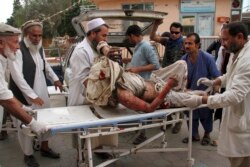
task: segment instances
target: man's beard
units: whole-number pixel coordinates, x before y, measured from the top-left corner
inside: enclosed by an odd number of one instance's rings
[[[16,59],[16,55],[8,46],[4,48],[4,55],[9,59],[12,61],[14,61]]]
[[[95,39],[91,42],[94,50],[97,51],[97,47],[98,43]]]
[[[233,43],[235,44],[230,44],[232,45],[227,48],[226,49],[230,52],[234,53],[235,54],[236,53],[241,49],[237,43]]]
[[[25,37],[24,39],[25,41],[28,45],[29,49],[31,52],[36,52],[40,50],[38,49],[40,49],[42,45],[42,41],[40,41],[38,45],[34,45],[30,40],[30,39]]]

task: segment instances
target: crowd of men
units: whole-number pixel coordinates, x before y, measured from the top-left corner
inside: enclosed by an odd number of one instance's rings
[[[156,31],[163,20],[156,20],[149,38],[165,46],[165,52],[161,66],[149,42],[143,39],[141,28],[137,25],[130,25],[125,33],[129,41],[135,45],[134,52],[130,67],[124,70],[115,62],[108,59],[110,47],[107,43],[109,27],[102,18],[92,19],[87,24],[87,35],[84,40],[77,45],[70,60],[71,74],[69,80],[69,89],[68,106],[83,105],[91,102],[114,106],[120,103],[131,109],[147,112],[152,112],[158,107],[164,104],[168,106],[186,106],[195,108],[202,104],[207,104],[207,107],[194,110],[193,126],[188,129],[192,131],[192,142],[200,141],[203,146],[211,143],[210,133],[213,129],[213,110],[217,108],[223,108],[223,114],[221,118],[221,126],[218,141],[218,153],[228,158],[232,167],[243,167],[250,166],[250,108],[249,104],[250,96],[250,45],[246,26],[240,22],[228,23],[222,27],[220,39],[221,47],[230,55],[228,59],[227,71],[222,75],[216,64],[214,56],[200,49],[200,36],[196,33],[187,34],[185,40],[182,36],[183,29],[182,24],[175,22],[170,25],[170,33],[169,37],[156,35]],[[28,114],[35,109],[50,107],[46,83],[46,78],[50,79],[57,89],[63,90],[62,84],[45,59],[45,54],[41,45],[43,25],[38,21],[33,20],[24,23],[20,30],[5,24],[0,23],[0,66],[1,70],[0,104],[5,111],[18,119],[18,127],[22,123],[31,128],[37,135],[41,136],[48,130],[44,124],[37,121]],[[93,101],[93,97],[99,94],[93,88],[94,84],[91,82],[92,68],[98,67],[96,63],[101,63],[111,61],[119,74],[110,84],[110,91],[105,96],[103,101]],[[24,162],[31,167],[40,166],[33,155],[32,138],[18,129],[18,139],[24,155]],[[60,154],[50,149],[47,138],[41,137],[42,143],[40,151],[42,156],[55,159],[60,158]],[[117,135],[107,136],[110,145],[117,145],[118,140]],[[133,143],[138,144],[147,139],[144,130]],[[158,80],[154,80],[155,76],[159,77],[163,76],[160,88],[156,90]],[[198,129],[200,122],[205,130],[201,139]],[[181,126],[180,122],[173,129],[172,133],[178,133]],[[190,90],[193,91],[198,90],[203,94],[185,93]],[[101,147],[103,138],[99,138],[100,142],[96,147]],[[187,143],[189,138],[184,138],[182,142]],[[224,92],[219,92],[222,87],[226,88]],[[22,37],[20,42],[18,37],[22,32]],[[108,82],[103,79],[99,82]],[[209,90],[209,94],[203,93]],[[222,57],[223,63],[226,58]]]

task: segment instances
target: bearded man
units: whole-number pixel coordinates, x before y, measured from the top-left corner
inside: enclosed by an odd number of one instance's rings
[[[72,72],[69,78],[69,90],[68,105],[72,106],[86,104],[86,101],[84,93],[85,91],[85,86],[87,82],[87,78],[89,74],[89,71],[93,63],[95,58],[100,56],[99,55],[96,50],[97,44],[101,41],[105,41],[107,40],[108,32],[108,26],[104,21],[104,20],[100,18],[95,18],[97,19],[90,20],[87,24],[87,35],[82,42],[79,43],[74,50],[70,59],[70,68]]]
[[[20,43],[20,49],[17,53],[16,61],[9,61],[9,69],[11,74],[10,79],[10,88],[13,92],[16,98],[24,104],[27,105],[31,105],[31,109],[46,108],[50,107],[50,103],[47,89],[46,78],[50,79],[54,84],[56,89],[59,88],[62,92],[63,88],[61,83],[56,75],[50,66],[45,59],[45,55],[44,51],[42,47],[42,30],[43,26],[40,22],[33,20],[27,22],[23,24],[22,29],[24,36]],[[27,165],[33,167],[40,166],[33,155],[33,137],[27,136],[19,128],[18,132],[18,136],[19,142],[24,153],[24,160]],[[41,150],[41,155],[46,157],[53,158],[60,158],[60,154],[56,153],[49,148],[47,139],[42,139]]]
[[[15,60],[16,53],[19,48],[18,37],[21,33],[19,30],[9,25],[2,23],[0,23],[0,124],[2,121],[2,111],[3,113],[2,107],[9,113],[17,118],[25,124],[29,126],[33,132],[34,132],[39,135],[45,133],[47,130],[46,125],[38,122],[27,113],[27,107],[23,106],[14,96],[13,98],[13,94],[10,90],[9,91],[7,86],[8,84],[5,79],[6,79],[6,72],[8,64],[7,63],[7,58],[13,61]],[[1,127],[0,125],[0,129],[1,131]]]

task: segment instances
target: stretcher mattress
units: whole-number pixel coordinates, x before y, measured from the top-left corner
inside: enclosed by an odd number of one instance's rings
[[[109,125],[114,126],[120,123],[135,122],[135,121],[140,122],[147,119],[154,118],[161,118],[175,112],[184,111],[184,108],[166,109],[157,110],[151,113],[139,113],[128,109],[120,104],[117,108],[112,108],[108,107],[102,108],[97,106],[83,105],[81,106],[75,106],[61,107],[55,108],[41,109],[37,110],[37,121],[43,122],[47,124],[52,133],[63,132],[71,131],[71,130],[80,128],[84,129],[96,127]]]

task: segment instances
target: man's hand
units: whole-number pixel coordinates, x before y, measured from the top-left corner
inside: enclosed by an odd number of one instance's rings
[[[133,73],[139,73],[139,72],[137,68],[131,67],[133,68],[129,68],[124,71],[127,71]]]
[[[154,23],[157,27],[158,26],[163,23],[163,19],[157,19],[159,20],[155,20]]]
[[[22,109],[27,112],[31,115],[35,114],[36,112],[36,111],[32,109],[32,108],[25,105],[22,105]]]
[[[207,78],[203,78],[205,77],[201,78],[197,81],[197,86],[199,86],[201,84],[205,85],[209,87],[213,87],[214,81]]]
[[[213,91],[214,81],[215,80],[211,80],[207,78],[200,78],[197,82],[197,86],[199,86],[201,84],[206,85],[208,87],[205,91],[208,93],[211,93]]]
[[[201,105],[202,103],[202,96],[192,95],[191,95],[187,98],[183,99],[183,104],[186,106],[191,108],[195,108]]]
[[[38,135],[44,134],[44,133],[48,131],[48,130],[45,124],[37,121],[36,121],[33,117],[31,121],[28,125],[31,129],[35,133]]]
[[[44,102],[41,98],[38,97],[34,99],[30,98],[30,101],[34,104],[41,106],[45,103]]]
[[[63,90],[64,92],[64,88],[62,84],[59,80],[58,80],[54,82],[55,89],[57,90],[57,88],[59,88],[61,93]]]

